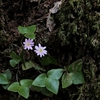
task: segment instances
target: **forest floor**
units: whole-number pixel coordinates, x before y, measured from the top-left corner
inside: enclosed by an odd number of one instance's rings
[[[47,19],[50,12],[50,9],[54,7],[54,3],[59,1],[57,0],[11,0],[0,0],[0,51],[0,72],[4,72],[5,70],[10,69],[13,77],[12,76],[12,81],[16,81],[16,74],[20,71],[18,75],[19,80],[25,78],[29,78],[29,77],[33,78],[37,76],[38,75],[38,71],[31,69],[24,71],[22,69],[12,68],[9,63],[10,58],[9,57],[9,56],[12,50],[18,53],[21,51],[20,49],[22,37],[18,30],[18,26],[25,26],[36,25],[37,28],[36,31],[37,36],[35,42],[37,43],[41,43],[44,45],[46,45],[50,55],[56,58],[59,62],[59,64],[55,66],[47,66],[46,70],[49,70],[53,68],[62,67],[66,66],[75,61],[82,58],[83,60],[83,65],[84,67],[82,71],[83,71],[85,77],[86,83],[83,85],[72,85],[66,89],[63,89],[59,88],[59,91],[57,95],[52,95],[54,96],[50,97],[44,95],[39,92],[33,91],[31,91],[28,100],[100,100],[100,94],[99,96],[100,90],[100,52],[99,48],[95,49],[92,45],[86,44],[82,44],[85,40],[81,43],[80,44],[79,39],[79,37],[75,37],[77,38],[75,41],[78,41],[75,45],[74,39],[71,39],[75,36],[74,35],[68,38],[70,40],[68,41],[66,40],[62,34],[60,38],[60,36],[56,35],[59,31],[61,22],[57,19],[60,16],[54,16],[59,13],[56,13],[52,14],[52,18],[53,16],[56,23],[56,25],[52,21],[52,25],[50,25],[48,29],[47,24]],[[10,92],[7,90],[3,89],[3,88],[0,84],[0,100],[24,100],[26,99],[16,93]],[[31,58],[32,54],[32,52],[27,52],[26,57],[26,59]],[[63,4],[67,4],[68,0],[65,0]],[[33,59],[38,63],[37,58]],[[65,23],[61,25],[65,25],[67,23]],[[62,7],[63,3],[61,6]],[[66,12],[65,15],[67,14]]]

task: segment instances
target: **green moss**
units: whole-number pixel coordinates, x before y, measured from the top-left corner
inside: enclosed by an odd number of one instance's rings
[[[82,42],[86,42],[86,40],[91,40],[92,35],[93,37],[97,37],[98,31],[99,33],[100,25],[100,16],[98,10],[100,7],[98,3],[98,1],[92,2],[94,1],[82,0],[69,0],[69,2],[65,2],[62,6],[61,10],[54,16],[54,18],[56,21],[57,25],[59,29],[59,31],[57,33],[58,37],[61,41],[61,44],[67,45],[72,43],[72,42],[76,44],[77,43],[82,44]],[[90,43],[91,45],[91,42]]]

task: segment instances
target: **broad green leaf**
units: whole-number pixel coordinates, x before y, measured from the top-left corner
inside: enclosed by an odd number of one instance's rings
[[[37,77],[33,82],[32,85],[40,87],[45,87],[45,78],[47,77],[45,73],[44,73],[42,74],[41,74],[38,76]]]
[[[7,90],[14,92],[18,92],[20,87],[20,86],[18,82],[15,82],[13,83],[9,86]]]
[[[10,61],[10,65],[13,67],[15,67],[17,63],[18,64],[21,60],[21,58],[13,51],[10,55],[10,56],[12,59]]]
[[[39,64],[33,63],[33,67],[34,69],[40,71],[38,70],[44,71],[46,71],[42,68],[38,65]]]
[[[16,62],[14,60],[10,60],[10,64],[13,68],[14,67],[16,66]]]
[[[17,82],[12,83],[8,88],[7,90],[14,92],[17,92],[22,96],[26,98],[30,97],[29,96],[29,88],[26,86],[28,85],[29,87],[29,83],[27,85],[23,83],[24,82],[26,82],[22,80],[21,83],[23,85],[19,85],[19,83]]]
[[[57,63],[56,59],[52,58],[54,57],[48,56],[46,56],[41,59],[41,63],[43,66],[51,64],[56,64]]]
[[[30,91],[28,87],[24,86],[20,86],[18,92],[20,95],[27,99],[29,97],[29,93]]]
[[[24,79],[20,81],[21,86],[23,86],[30,87],[32,84],[33,80],[29,79]]]
[[[57,79],[57,80],[61,78],[63,71],[63,69],[51,69],[53,70],[49,70],[47,73],[47,76],[53,78],[53,79]]]
[[[12,75],[9,69],[7,69],[4,73],[4,74],[7,78],[9,81],[11,79]]]
[[[42,87],[32,86],[32,88],[31,86],[32,90],[34,90],[38,92],[40,92],[44,95],[51,97],[52,97],[53,93],[46,89],[46,87]]]
[[[8,84],[9,82],[7,79],[6,75],[5,75],[2,73],[0,73],[0,84]]]
[[[35,34],[33,33],[29,34],[25,34],[24,36],[31,39],[35,39]]]
[[[53,95],[53,93],[46,89],[48,88],[44,87],[43,87],[41,91],[42,94],[47,96],[52,97]]]
[[[23,70],[27,70],[33,67],[33,64],[30,60],[29,62],[25,62],[25,64],[22,64],[22,68]]]
[[[45,87],[40,87],[32,85],[31,88],[34,92],[35,89],[35,91],[40,92],[43,90],[41,89]]]
[[[82,69],[82,60],[81,59],[74,62],[68,66],[68,71],[71,72],[75,72],[83,70]]]
[[[18,27],[18,31],[22,34],[26,34],[30,33],[30,32],[27,27],[19,26]]]
[[[33,68],[37,70],[42,70],[43,71],[45,70],[38,65],[39,64],[34,63],[31,61],[27,62],[24,63],[26,64],[22,64],[22,68],[23,70],[27,70],[31,68]]]
[[[83,84],[85,82],[84,77],[81,71],[80,72],[76,72],[72,73],[72,83],[75,84]]]
[[[36,30],[36,25],[32,25],[30,26],[25,27],[19,26],[18,28],[19,32],[24,35],[24,36],[28,38],[35,39],[35,34],[34,33]]]
[[[72,73],[64,73],[62,77],[62,88],[66,88],[70,86],[71,84],[72,86]]]
[[[24,26],[19,26],[18,29],[21,34],[23,34],[34,33],[36,30],[36,25],[30,25],[32,26],[22,27]]]
[[[11,52],[10,57],[14,59],[16,63],[18,63],[22,60],[21,59],[13,50],[12,53]]]
[[[55,94],[59,93],[58,92],[59,86],[59,81],[55,79],[53,79],[49,77],[50,78],[45,78],[45,85],[48,90]]]
[[[12,76],[10,70],[8,69],[3,73],[6,78],[7,78],[8,82],[8,84],[2,84],[2,87],[5,89],[7,89],[10,83],[9,79],[10,80]]]

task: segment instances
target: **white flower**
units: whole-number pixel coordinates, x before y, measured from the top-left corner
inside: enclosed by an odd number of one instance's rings
[[[34,46],[34,43],[32,39],[25,39],[25,42],[23,42],[25,51],[26,49],[30,50],[34,49],[31,47]]]
[[[37,55],[41,57],[47,54],[47,50],[46,49],[45,51],[46,47],[42,47],[40,43],[38,46],[35,46],[35,50],[34,50]]]

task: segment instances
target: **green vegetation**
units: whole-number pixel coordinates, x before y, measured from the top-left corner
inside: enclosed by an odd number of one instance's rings
[[[47,0],[40,0],[37,2],[24,0],[16,2],[15,0],[13,1],[6,2],[8,1],[1,1],[0,9],[1,13],[0,20],[1,21],[0,26],[0,47],[1,45],[0,54],[0,91],[1,89],[0,98],[2,100],[44,100],[86,100],[100,100],[100,10],[99,12],[100,6],[100,0],[66,0],[57,8],[52,10],[58,9],[53,13],[49,16],[53,18],[51,22],[48,22],[53,25],[51,25],[50,32],[46,24],[46,20],[48,13],[50,13],[51,6],[55,3]]]

